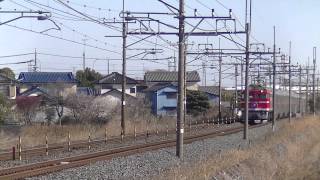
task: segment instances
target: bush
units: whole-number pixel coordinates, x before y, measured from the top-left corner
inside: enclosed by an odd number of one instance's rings
[[[187,109],[187,113],[188,113],[194,116],[197,116],[203,113],[207,112],[210,107],[208,96],[204,93],[199,91],[187,91],[187,103],[186,107]]]
[[[4,95],[0,93],[0,124],[2,124],[7,116],[9,112],[10,108],[10,107],[9,103],[10,104],[8,100]]]

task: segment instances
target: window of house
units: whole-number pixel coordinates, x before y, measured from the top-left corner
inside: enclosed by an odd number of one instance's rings
[[[177,97],[177,93],[175,92],[167,92],[166,95],[167,95],[167,99],[176,99]]]
[[[136,93],[136,89],[134,88],[130,88],[130,93]]]

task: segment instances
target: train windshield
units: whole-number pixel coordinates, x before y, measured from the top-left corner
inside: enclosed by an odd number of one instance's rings
[[[268,99],[269,98],[269,94],[260,94],[259,97],[261,99]]]

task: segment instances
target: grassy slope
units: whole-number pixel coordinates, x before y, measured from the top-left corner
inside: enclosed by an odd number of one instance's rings
[[[215,179],[233,179],[237,177],[241,179],[252,180],[263,179],[304,179],[311,180],[320,178],[320,118],[305,118],[307,119],[295,121],[291,124],[285,122],[281,130],[270,134],[253,143],[253,145],[249,148],[242,150],[235,149],[218,156],[215,154],[210,154],[206,157],[212,157],[205,160],[207,161],[199,160],[199,162],[188,163],[193,164],[186,167],[180,167],[166,173],[161,177],[155,177],[155,179]],[[180,172],[184,172],[182,177]]]

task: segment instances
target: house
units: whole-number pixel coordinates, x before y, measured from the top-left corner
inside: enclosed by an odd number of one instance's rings
[[[152,113],[158,116],[176,116],[177,112],[177,86],[171,83],[158,83],[147,89],[145,91],[147,98],[150,100],[151,104]]]
[[[122,95],[122,91],[116,90],[118,89],[115,89],[111,90],[105,93],[100,95],[100,97],[102,97],[108,99],[108,102],[116,104],[121,104]],[[137,98],[131,95],[127,94],[126,93],[125,98],[126,104],[130,105],[131,104],[135,104],[135,101],[137,101]]]
[[[69,94],[73,94],[76,93],[77,89],[77,84],[78,82],[73,75],[72,72],[21,72],[19,75],[18,79],[19,85],[18,89],[20,94],[26,91],[35,87],[37,87],[48,90],[47,91],[49,95],[57,94],[65,96]]]
[[[156,84],[161,83],[171,83],[176,85],[178,81],[178,72],[173,71],[149,71],[145,73],[144,79],[146,84],[150,87]],[[196,71],[188,71],[190,72],[186,72],[186,86],[188,90],[198,90],[198,82],[200,82],[200,77],[198,72]]]
[[[122,83],[123,75],[117,72],[112,72],[112,73],[106,76],[95,82],[95,88],[98,92],[100,94],[105,94],[105,93],[115,89],[121,92],[122,92]],[[126,86],[125,93],[135,97],[137,96],[137,85],[140,83],[134,79],[129,77],[125,77],[126,81]]]
[[[4,96],[9,98],[11,99],[15,99],[16,97],[16,81],[2,74],[0,74],[0,93],[4,95]]]
[[[88,87],[77,87],[77,95],[83,95],[92,96],[96,96],[97,94],[96,90],[94,88]]]
[[[210,105],[218,105],[219,103],[219,86],[199,86],[199,91],[200,91],[206,94],[208,97]]]

